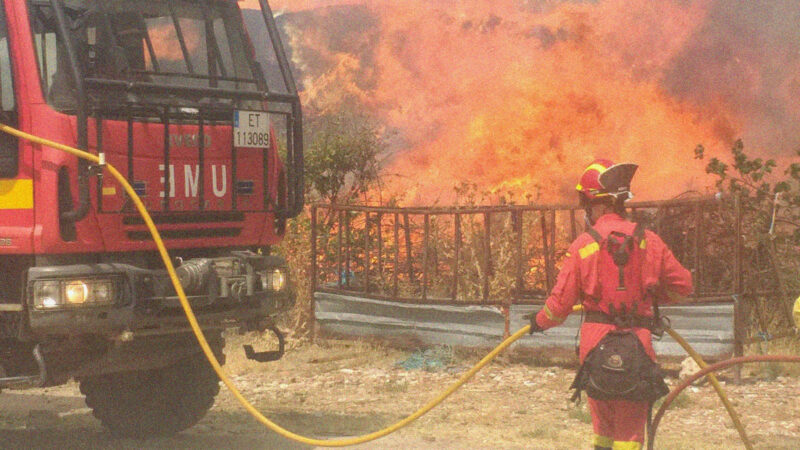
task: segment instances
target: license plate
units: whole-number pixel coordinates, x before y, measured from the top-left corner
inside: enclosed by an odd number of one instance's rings
[[[267,112],[261,111],[257,111],[235,110],[233,120],[233,144],[235,147],[258,148],[268,147],[270,142],[269,135],[269,116]]]

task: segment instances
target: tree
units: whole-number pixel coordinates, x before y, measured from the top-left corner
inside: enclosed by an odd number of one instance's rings
[[[368,200],[371,192],[379,192],[380,172],[380,157],[386,150],[386,140],[381,126],[375,119],[353,109],[342,107],[338,112],[310,117],[306,123],[305,176],[306,204],[319,201],[333,204],[338,203],[345,204]],[[288,224],[285,237],[277,250],[287,259],[296,295],[295,309],[287,324],[297,336],[311,331],[313,322],[311,282],[309,270],[311,225],[310,216],[306,211]],[[335,218],[331,215],[317,223],[319,251],[324,254],[332,251],[329,244],[335,235],[330,234]]]
[[[361,195],[366,200],[369,193],[378,185],[380,177],[380,157],[386,149],[386,141],[379,125],[375,119],[353,110],[345,109],[334,114],[328,114],[311,119],[308,128],[309,132],[307,149],[305,155],[305,181],[308,188],[308,200],[332,203],[352,203],[358,201]]]
[[[751,304],[760,332],[774,327],[782,328],[792,323],[789,303],[800,290],[797,274],[800,269],[800,192],[800,163],[790,162],[781,177],[772,171],[779,165],[772,159],[752,158],[747,155],[742,140],[737,140],[731,149],[732,161],[727,163],[717,158],[711,158],[706,167],[706,172],[716,176],[716,186],[721,192],[739,196],[742,205],[743,271],[745,290],[750,292]],[[703,160],[704,150],[700,144],[695,150],[695,157]],[[759,295],[759,291],[765,291],[764,286],[771,295]]]
[[[749,199],[762,214],[762,222],[768,222],[764,231],[775,232],[775,223],[784,224],[791,232],[791,239],[796,245],[800,245],[800,163],[790,163],[783,173],[787,177],[778,181],[772,171],[778,166],[774,159],[751,158],[744,152],[744,143],[737,139],[731,150],[734,161],[730,165],[717,158],[711,158],[706,167],[706,172],[717,176],[716,185],[722,192],[740,195],[744,198]],[[704,156],[704,148],[700,144],[695,150],[695,157],[701,160]],[[800,157],[800,149],[795,153]]]

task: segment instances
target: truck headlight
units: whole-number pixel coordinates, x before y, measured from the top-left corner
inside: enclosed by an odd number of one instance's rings
[[[65,295],[66,303],[71,304],[81,304],[85,303],[88,297],[88,288],[87,284],[82,281],[76,280],[67,283],[65,287]]]
[[[262,289],[265,291],[281,292],[286,286],[287,276],[284,268],[273,268],[259,274],[261,275]]]
[[[34,308],[39,309],[53,309],[65,307],[90,306],[114,303],[115,297],[114,280],[97,278],[95,279],[84,279],[48,280],[34,281],[33,294]]]
[[[60,291],[61,283],[57,281],[42,281],[34,283],[34,304],[37,309],[44,309],[55,308],[61,304],[61,298]]]

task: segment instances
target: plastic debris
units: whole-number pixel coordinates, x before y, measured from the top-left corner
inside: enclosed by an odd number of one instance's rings
[[[394,366],[408,370],[424,370],[430,372],[435,372],[446,368],[453,363],[454,358],[452,346],[438,346],[428,349],[418,349],[405,360],[397,362]]]

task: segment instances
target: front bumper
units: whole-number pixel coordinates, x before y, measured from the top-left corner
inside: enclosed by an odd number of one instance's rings
[[[56,336],[71,336],[90,335],[126,339],[139,335],[162,335],[185,331],[190,328],[166,270],[148,270],[125,264],[109,264],[105,263],[42,267],[31,268],[28,272],[26,297],[28,316],[28,329],[33,339]],[[249,252],[235,252],[228,257],[195,259],[184,262],[176,270],[184,290],[200,325],[204,328],[246,327],[256,329],[264,321],[278,312],[289,309],[293,303],[285,262],[281,257],[259,255]],[[106,295],[107,303],[70,303],[63,301],[55,306],[56,300],[41,301],[42,286],[70,286],[84,281],[91,286],[91,281],[111,280],[113,295]],[[268,286],[264,274],[282,272],[286,278],[285,286],[277,291]]]

